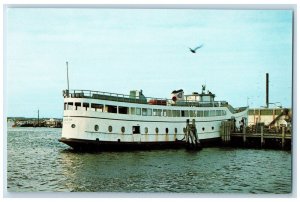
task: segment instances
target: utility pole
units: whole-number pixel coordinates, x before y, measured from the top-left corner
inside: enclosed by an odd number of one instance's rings
[[[269,75],[270,74],[266,73],[266,107],[269,108]]]

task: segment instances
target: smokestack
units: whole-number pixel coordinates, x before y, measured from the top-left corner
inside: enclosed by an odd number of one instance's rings
[[[266,73],[266,107],[269,108],[269,75],[270,74]]]

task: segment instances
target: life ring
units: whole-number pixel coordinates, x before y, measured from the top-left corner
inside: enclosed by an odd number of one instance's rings
[[[175,96],[173,96],[172,99],[175,103],[177,99],[177,97]]]

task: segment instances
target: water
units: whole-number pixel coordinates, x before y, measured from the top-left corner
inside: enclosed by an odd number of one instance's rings
[[[190,193],[268,193],[286,194],[291,192],[292,186],[291,151],[243,149],[221,148],[206,148],[197,152],[189,152],[183,149],[179,150],[144,151],[88,153],[73,152],[68,146],[58,142],[61,134],[61,129],[41,128],[8,128],[7,143],[7,187],[9,192],[37,192],[41,191],[54,192],[124,192],[128,193],[146,192],[155,193],[159,192]]]

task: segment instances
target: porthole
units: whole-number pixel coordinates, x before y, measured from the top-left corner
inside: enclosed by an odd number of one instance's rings
[[[177,128],[174,129],[176,135],[177,132]]]
[[[145,134],[149,133],[148,132],[148,127],[145,127]]]
[[[212,125],[212,130],[214,130],[214,127]]]
[[[77,126],[74,124],[72,124],[71,127],[74,128]]]
[[[98,131],[99,130],[99,126],[97,125],[95,125],[94,128],[95,131]]]
[[[112,132],[112,126],[109,126],[108,129],[109,132]]]
[[[168,134],[169,130],[167,127],[165,130],[166,134]]]
[[[121,128],[121,132],[124,133],[125,131],[125,127],[123,125]]]
[[[158,133],[159,131],[159,130],[156,126],[155,132]]]
[[[204,131],[205,129],[203,126],[202,130]]]

